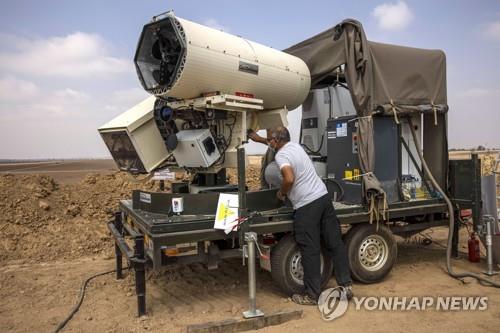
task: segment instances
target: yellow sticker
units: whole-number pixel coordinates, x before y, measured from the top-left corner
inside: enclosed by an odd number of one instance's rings
[[[354,169],[353,172],[354,170],[353,174],[354,176],[354,180],[359,181],[360,181],[360,176],[359,178],[360,173],[360,169]]]
[[[352,178],[353,174],[351,170],[345,170],[344,173],[344,178],[347,180],[352,180]]]
[[[236,215],[236,212],[225,204],[224,202],[221,202],[218,208],[217,220],[224,220],[231,216]]]

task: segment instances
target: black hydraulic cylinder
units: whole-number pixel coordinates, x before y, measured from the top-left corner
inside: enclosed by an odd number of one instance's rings
[[[246,178],[245,173],[246,169],[245,160],[245,148],[241,147],[237,149],[237,163],[238,183],[239,217],[242,218],[246,217],[248,215],[246,201]],[[242,241],[244,233],[249,231],[248,223],[244,223],[240,225],[239,232],[239,237]],[[243,244],[243,242],[240,242],[241,247]]]
[[[246,186],[245,167],[246,169],[245,160],[245,149],[241,147],[237,149],[237,160],[238,186],[239,202],[239,206],[240,210],[246,210]]]

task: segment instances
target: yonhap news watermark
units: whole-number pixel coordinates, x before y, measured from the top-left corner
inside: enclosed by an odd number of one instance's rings
[[[425,296],[421,297],[401,296],[364,296],[362,297],[353,297],[352,302],[356,311],[362,310],[369,311],[472,311],[484,311],[488,309],[488,296]],[[324,320],[330,321],[343,315],[348,309],[348,301],[345,290],[341,287],[325,289],[322,293],[318,301],[318,307]]]
[[[356,310],[364,309],[370,311],[376,310],[397,311],[411,311],[415,310],[419,311],[424,310],[449,311],[483,311],[488,309],[488,297],[482,296],[446,296],[424,297],[400,297],[396,296],[390,297],[371,297],[357,297],[353,298]]]

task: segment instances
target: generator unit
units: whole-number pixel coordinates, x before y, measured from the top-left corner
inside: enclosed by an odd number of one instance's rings
[[[362,195],[362,175],[358,155],[357,120],[355,116],[344,116],[346,117],[330,118],[327,124],[327,149],[328,153],[327,166],[327,182],[334,182],[337,186],[328,188],[336,192],[336,197],[343,202],[357,204],[361,203]],[[400,201],[401,161],[400,128],[391,117],[373,117],[375,154],[375,173],[387,195],[388,203]]]
[[[329,191],[337,201],[353,204],[360,204],[362,200],[362,173],[359,163],[356,112],[349,91],[341,84],[332,84],[321,88],[312,89],[303,105],[301,127],[301,138],[300,142],[312,160],[317,173],[325,182]],[[391,116],[374,116],[375,174],[387,195],[388,203],[397,202],[403,200],[403,194],[401,189],[422,187],[421,163],[413,157],[418,156],[406,119],[401,119],[398,125]],[[417,133],[418,144],[422,144],[422,132],[423,124],[420,115],[416,115],[411,118]]]

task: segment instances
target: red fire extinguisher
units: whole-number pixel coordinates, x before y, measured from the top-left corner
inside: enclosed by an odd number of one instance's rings
[[[468,257],[470,262],[479,262],[480,260],[480,252],[479,241],[476,236],[476,232],[472,232],[470,235],[468,242]]]

